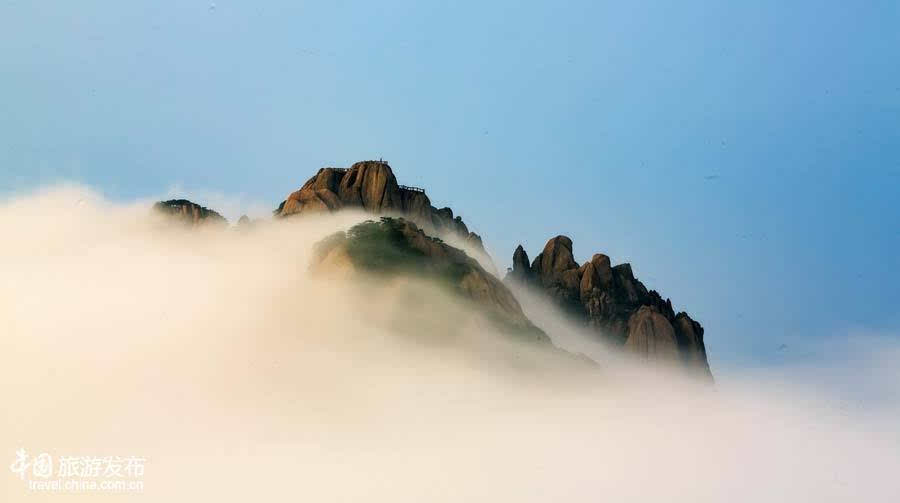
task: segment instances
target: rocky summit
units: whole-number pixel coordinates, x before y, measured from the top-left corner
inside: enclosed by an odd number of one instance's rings
[[[378,214],[403,216],[433,235],[444,237],[454,235],[473,248],[483,252],[483,245],[480,235],[470,232],[459,216],[454,217],[453,211],[448,207],[439,209],[434,207],[423,189],[399,185],[390,166],[385,161],[364,161],[353,164],[349,169],[333,168],[322,168],[298,190],[289,194],[273,213],[279,218],[298,214],[318,212],[332,212],[347,208],[355,208]]]
[[[404,219],[382,217],[379,222],[369,221],[357,225],[345,232],[338,232],[320,242],[316,248],[310,268],[313,273],[335,275],[346,277],[362,272],[394,278],[406,275],[430,281],[469,302],[473,310],[481,313],[500,332],[538,343],[550,344],[550,338],[526,317],[514,295],[498,278],[484,270],[478,262],[459,249],[449,246],[439,239],[427,235],[413,223]]]
[[[682,365],[691,372],[712,379],[703,340],[704,329],[685,312],[675,313],[670,299],[663,300],[658,292],[646,288],[633,274],[631,265],[627,263],[611,266],[610,258],[603,254],[595,254],[590,260],[579,266],[574,257],[572,240],[566,236],[556,236],[548,241],[542,251],[530,263],[526,252],[520,244],[513,254],[513,265],[505,279],[506,283],[535,288],[577,319],[596,330],[599,335],[642,359]]]
[[[550,338],[527,318],[509,286],[532,288],[612,344],[649,363],[675,364],[704,379],[712,381],[703,338],[704,328],[684,312],[676,313],[670,300],[647,288],[634,275],[630,264],[611,265],[610,257],[598,253],[581,265],[575,262],[572,239],[561,235],[549,240],[532,262],[521,244],[512,256],[513,265],[503,282],[459,248],[444,243],[440,238],[452,238],[480,257],[486,257],[480,236],[469,231],[462,219],[449,208],[434,208],[423,189],[399,185],[390,166],[384,161],[361,161],[347,169],[322,168],[299,189],[289,194],[273,213],[276,219],[305,214],[355,209],[388,216],[378,222],[368,221],[324,240],[317,248],[311,269],[338,271],[342,274],[354,274],[359,271],[383,275],[412,275],[435,280],[475,306],[503,332],[512,333],[549,345]],[[227,221],[217,212],[183,199],[156,202],[154,208],[189,226]],[[242,216],[236,228],[249,230],[254,223]],[[493,267],[489,258],[480,263]]]
[[[188,226],[197,226],[203,224],[227,224],[227,220],[217,212],[185,199],[173,199],[155,203],[153,207],[154,210],[170,216]]]

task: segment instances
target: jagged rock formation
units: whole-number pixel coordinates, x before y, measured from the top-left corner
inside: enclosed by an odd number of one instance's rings
[[[283,217],[298,214],[327,211],[331,212],[346,208],[360,208],[376,214],[400,215],[414,222],[430,233],[442,236],[453,233],[474,249],[484,252],[481,236],[469,231],[459,215],[455,217],[449,207],[438,209],[431,205],[430,200],[423,190],[399,185],[391,168],[385,161],[362,161],[354,164],[348,169],[322,168],[298,190],[290,194],[274,212],[275,216]]]
[[[711,378],[703,338],[703,327],[684,312],[675,313],[669,299],[663,300],[657,291],[647,289],[633,274],[630,264],[625,263],[612,267],[608,255],[596,254],[580,267],[574,259],[571,239],[565,236],[558,236],[549,240],[541,253],[529,264],[528,255],[520,244],[513,254],[513,266],[504,281],[532,286],[544,292],[560,306],[630,352],[645,360],[676,362],[701,375]]]
[[[471,302],[472,306],[486,316],[497,330],[529,340],[549,344],[548,336],[528,320],[515,297],[501,281],[484,269],[464,252],[426,234],[412,222],[401,218],[382,217],[380,222],[369,221],[356,225],[348,231],[334,234],[318,244],[310,267],[313,273],[326,273],[346,278],[358,271],[397,277],[407,274],[421,279],[432,280]]]
[[[435,209],[423,190],[399,185],[390,167],[382,161],[357,162],[349,169],[324,168],[284,200],[274,212],[276,217],[349,208],[359,208],[373,213],[400,214],[406,218],[382,218],[381,222],[365,222],[344,233],[338,233],[320,243],[312,265],[313,270],[337,270],[349,275],[361,270],[371,273],[410,273],[414,276],[436,279],[476,307],[502,331],[550,345],[548,336],[528,320],[516,299],[506,286],[460,249],[454,248],[429,235],[458,237],[477,252],[484,253],[481,238],[468,230],[460,217],[454,215],[450,208]],[[703,340],[704,328],[684,312],[675,313],[670,300],[647,288],[634,277],[630,264],[611,265],[609,256],[596,254],[581,266],[575,261],[571,238],[559,235],[548,241],[542,252],[532,262],[521,245],[514,251],[512,267],[504,282],[535,287],[600,334],[638,357],[653,362],[677,363],[706,378],[712,379]],[[227,225],[226,219],[216,212],[184,199],[157,202],[153,208],[191,227],[209,223]],[[234,228],[245,231],[255,224],[243,215]]]
[[[221,215],[215,211],[184,199],[173,199],[155,203],[153,207],[154,210],[165,214],[175,218],[188,226],[195,226],[208,223],[227,225],[227,220]]]

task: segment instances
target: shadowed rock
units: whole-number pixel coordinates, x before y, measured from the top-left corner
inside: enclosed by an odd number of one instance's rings
[[[155,203],[153,207],[154,210],[174,218],[186,225],[191,226],[197,226],[203,224],[214,224],[227,225],[227,220],[215,211],[184,199],[173,199]]]
[[[683,312],[676,315],[669,299],[664,300],[656,291],[648,290],[634,275],[630,264],[620,264],[612,268],[610,258],[603,254],[595,254],[590,261],[578,266],[574,258],[571,238],[558,236],[549,240],[542,251],[529,266],[527,254],[520,244],[513,254],[513,266],[504,281],[526,285],[540,290],[566,311],[596,330],[599,335],[643,359],[680,363],[692,372],[711,379],[703,338],[703,327]]]
[[[407,275],[426,280],[430,280],[467,300],[502,332],[549,345],[549,338],[526,317],[516,299],[503,282],[485,270],[464,252],[426,234],[413,223],[407,220],[383,217],[380,222],[369,221],[356,225],[347,232],[336,233],[317,244],[310,268],[314,274],[326,273],[331,276],[348,277],[359,271],[382,275],[389,280]]]
[[[672,363],[678,362],[680,358],[678,345],[673,327],[666,318],[652,307],[643,305],[628,320],[628,336],[623,346],[641,359]]]
[[[527,281],[532,277],[532,273],[528,256],[523,247],[520,244],[516,249],[513,256],[513,266],[509,273],[519,281]]]

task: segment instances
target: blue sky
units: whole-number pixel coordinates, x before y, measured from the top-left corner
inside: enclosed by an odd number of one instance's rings
[[[273,2],[113,1],[47,2],[5,0],[0,6],[0,189],[7,194],[61,181],[81,181],[120,201],[166,193],[175,185],[188,197],[213,191],[274,206],[320,167],[382,157],[390,161],[401,183],[426,187],[435,205],[449,205],[481,234],[503,268],[520,242],[533,257],[552,235],[570,235],[579,262],[604,251],[616,262],[631,261],[637,276],[704,323],[713,368],[771,365],[815,353],[817,341],[862,332],[895,335],[900,327],[900,210],[900,5],[896,2],[660,2]]]

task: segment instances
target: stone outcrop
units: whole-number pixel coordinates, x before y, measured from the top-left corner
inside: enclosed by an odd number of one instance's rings
[[[227,225],[227,220],[221,215],[215,211],[184,199],[174,199],[155,203],[153,209],[174,218],[188,226],[196,226],[204,224],[212,224]]]
[[[324,168],[284,200],[273,213],[278,217],[355,208],[375,214],[400,215],[404,218],[382,218],[380,223],[369,221],[326,239],[319,247],[312,268],[319,270],[337,269],[343,275],[353,275],[360,271],[406,273],[436,279],[473,304],[505,331],[550,344],[547,335],[531,323],[506,285],[484,269],[493,265],[488,258],[481,262],[435,237],[453,237],[477,257],[486,256],[480,236],[469,231],[462,219],[449,208],[434,208],[424,190],[399,185],[389,165],[380,161],[357,162],[348,169]],[[527,285],[541,291],[566,311],[612,343],[646,361],[680,365],[707,379],[712,379],[703,339],[705,329],[685,312],[675,312],[670,300],[647,288],[634,275],[630,264],[613,265],[607,255],[597,253],[580,266],[575,259],[572,240],[564,235],[549,240],[532,262],[520,244],[513,253],[513,265],[504,281],[517,286]],[[226,219],[214,211],[184,199],[156,202],[154,209],[190,227],[212,224],[228,225]],[[248,231],[256,223],[242,215],[235,228]]]
[[[625,342],[624,346],[641,359],[654,361],[676,361],[680,358],[679,351],[674,329],[666,317],[651,307],[646,305],[640,307],[628,320],[628,337]]]
[[[530,271],[530,266],[527,254],[520,244],[516,249],[513,256],[513,266],[509,271],[509,277],[518,281],[522,281],[526,279],[525,275],[525,271]]]
[[[450,208],[434,208],[424,190],[399,185],[391,168],[385,161],[364,161],[355,163],[348,169],[322,168],[298,190],[290,194],[274,212],[275,216],[282,217],[307,213],[338,211],[345,208],[358,208],[375,214],[398,215],[410,220],[428,232],[444,238],[449,234],[457,236],[467,245],[479,251],[484,252],[481,236],[469,231],[459,216],[455,216]]]
[[[369,221],[356,225],[348,231],[334,234],[317,245],[310,268],[314,274],[326,273],[330,276],[346,278],[359,271],[385,275],[394,278],[410,275],[422,279],[431,279],[468,301],[501,331],[541,343],[550,344],[547,335],[528,320],[515,297],[503,282],[483,269],[478,262],[464,252],[426,234],[412,222],[404,219],[383,217],[380,222]]]
[[[548,295],[559,306],[614,343],[642,359],[679,364],[698,374],[711,379],[703,338],[703,327],[685,312],[675,313],[669,299],[663,300],[657,291],[647,289],[633,274],[630,264],[625,263],[613,267],[608,256],[598,253],[580,267],[574,258],[571,238],[558,236],[549,240],[540,254],[529,264],[528,255],[520,244],[514,252],[513,265],[506,277],[507,282],[534,287]]]

